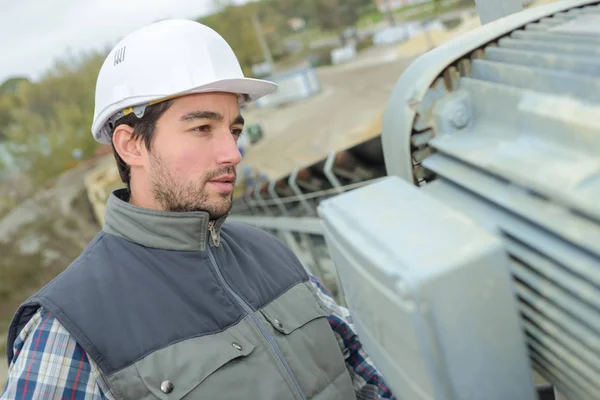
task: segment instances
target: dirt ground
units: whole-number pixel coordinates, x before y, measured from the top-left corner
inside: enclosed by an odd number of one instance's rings
[[[317,73],[321,86],[321,92],[309,99],[275,109],[257,109],[246,113],[245,118],[250,122],[260,122],[265,132],[263,140],[247,152],[244,162],[266,174],[273,179],[287,175],[296,167],[307,166],[325,157],[332,150],[346,148],[379,134],[382,113],[395,84],[409,61],[395,57],[395,54],[379,49],[378,54],[373,54],[371,59],[365,58],[346,65],[318,69]]]

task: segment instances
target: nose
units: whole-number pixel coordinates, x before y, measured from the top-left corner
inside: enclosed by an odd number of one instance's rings
[[[216,148],[213,150],[216,152],[218,164],[223,165],[237,165],[242,161],[242,156],[238,148],[236,139],[234,135],[227,129],[222,132],[224,133],[217,136],[218,138]]]

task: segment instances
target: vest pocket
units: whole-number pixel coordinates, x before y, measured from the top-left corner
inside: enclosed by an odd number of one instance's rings
[[[267,328],[271,328],[273,338],[300,387],[307,398],[339,398],[350,399],[355,397],[349,396],[342,397],[334,394],[343,389],[345,393],[353,393],[352,385],[338,341],[327,319],[328,314],[309,287],[310,283],[301,283],[289,289],[259,311],[265,321]],[[345,389],[336,384],[338,377],[344,374]],[[321,397],[320,393],[330,393]]]
[[[312,293],[304,284],[298,284],[276,299],[262,308],[260,311],[267,321],[272,325],[274,329],[283,334],[288,335],[310,322],[319,318],[326,317],[326,312],[322,309]]]
[[[233,326],[225,331],[205,336],[184,340],[152,353],[135,364],[140,376],[150,392],[159,399],[181,399],[200,385],[209,377],[217,371],[227,368],[227,364],[234,360],[249,356],[256,347],[238,331]]]

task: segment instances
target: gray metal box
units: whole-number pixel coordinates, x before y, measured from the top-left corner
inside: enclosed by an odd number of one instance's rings
[[[471,219],[437,201],[408,183],[394,177],[387,177],[381,181],[343,194],[323,202],[319,210],[324,225],[326,241],[336,266],[357,331],[366,349],[399,399],[481,400],[534,399],[535,395],[522,327],[519,320],[516,301],[511,289],[509,264],[502,242]]]

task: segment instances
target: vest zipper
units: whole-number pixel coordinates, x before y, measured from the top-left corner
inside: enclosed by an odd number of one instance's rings
[[[214,227],[215,222],[211,220],[208,224],[208,229],[210,236],[211,241],[214,246],[218,247],[220,243],[220,237],[216,232],[215,228]]]
[[[218,265],[209,245],[207,249],[211,263],[216,272],[219,279],[228,292],[233,296],[258,328],[268,343],[269,343],[292,380],[302,400],[307,400],[290,368],[288,364],[273,338],[256,316],[251,308],[230,286],[226,281]],[[210,221],[208,227],[210,233],[211,241],[215,247],[219,247],[220,239],[215,230],[213,221]]]

